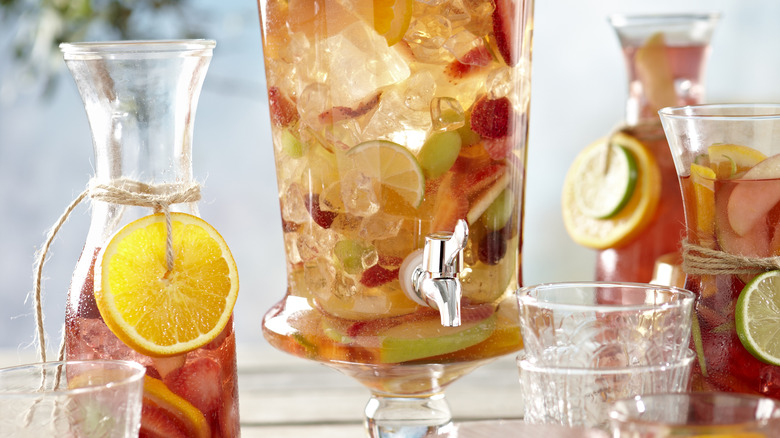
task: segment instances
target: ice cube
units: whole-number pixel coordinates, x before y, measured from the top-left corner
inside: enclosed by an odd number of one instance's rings
[[[431,126],[430,109],[413,110],[406,105],[406,98],[397,90],[393,89],[385,92],[379,106],[372,116],[362,134],[363,140],[384,139],[403,145],[414,153],[422,147],[425,137]]]
[[[435,79],[432,73],[428,71],[418,71],[406,81],[406,88],[404,92],[405,100],[405,105],[410,109],[416,111],[426,111],[430,106],[430,102],[435,94],[436,88],[436,84]]]
[[[465,116],[463,108],[458,100],[450,97],[437,97],[432,100],[430,106],[433,131],[444,131],[457,129],[461,127],[465,124]]]
[[[349,213],[358,216],[370,216],[379,210],[379,199],[376,193],[373,179],[361,172],[360,169],[352,169],[342,175],[341,184],[341,195],[345,210]]]
[[[305,197],[300,185],[296,183],[292,183],[286,189],[281,198],[281,208],[282,218],[286,221],[300,224],[306,222],[310,219],[310,215],[307,209],[304,201]]]
[[[359,235],[362,239],[370,241],[386,239],[394,237],[399,233],[403,221],[402,217],[391,215],[380,211],[373,215],[363,218]]]
[[[325,74],[324,82],[329,88],[332,106],[353,106],[366,98],[378,92],[380,88],[405,80],[410,74],[410,69],[403,57],[393,48],[387,46],[387,41],[363,21],[358,21],[344,28],[340,33],[323,40],[301,62],[312,67],[308,71]],[[311,74],[301,76],[311,78],[318,80]],[[302,88],[306,88],[309,84],[302,84]]]

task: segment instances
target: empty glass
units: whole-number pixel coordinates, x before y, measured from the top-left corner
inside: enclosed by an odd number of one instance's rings
[[[716,437],[732,437],[755,438],[780,436],[780,403],[776,400],[753,395],[715,392],[697,392],[695,393],[677,393],[645,395],[615,402],[609,413],[612,434],[616,438]]]
[[[689,291],[673,287],[627,283],[580,282],[576,283],[552,283],[526,287],[519,290],[520,324],[523,337],[525,354],[541,364],[582,368],[591,368],[662,365],[679,361],[687,352],[690,340],[692,307],[695,296]]]
[[[88,361],[47,362],[0,369],[0,430],[3,436],[24,437],[72,437],[128,438],[139,436],[142,396],[145,368],[135,362],[123,361],[96,360]]]
[[[609,407],[612,402],[640,394],[648,394],[660,392],[678,392],[687,390],[691,366],[695,356],[692,350],[685,349],[682,359],[669,363],[646,365],[576,367],[569,364],[542,364],[527,356],[519,356],[520,381],[525,400],[525,422],[533,424],[555,424],[580,427],[607,427]]]

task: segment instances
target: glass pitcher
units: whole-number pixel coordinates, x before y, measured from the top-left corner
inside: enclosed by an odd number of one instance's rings
[[[693,344],[698,356],[693,372],[692,385],[694,390],[754,393],[780,399],[780,354],[777,343],[778,299],[777,283],[780,248],[780,106],[775,104],[725,104],[663,108],[660,113],[679,177],[685,208],[687,231],[682,242],[683,270],[686,275],[685,287],[697,294],[692,331]]]
[[[593,208],[577,199],[563,200],[571,209],[564,208],[564,220],[571,236],[579,243],[598,250],[595,277],[599,281],[659,282],[669,285],[679,285],[679,237],[684,231],[683,207],[675,170],[657,112],[661,107],[701,103],[704,98],[704,77],[706,61],[710,50],[710,39],[718,18],[718,14],[661,14],[657,15],[613,15],[608,18],[619,39],[625,60],[628,77],[628,92],[624,123],[607,137],[611,146],[618,145],[628,150],[637,172],[634,186],[627,186],[624,196],[615,203]],[[576,185],[584,180],[573,165],[567,176]],[[606,151],[606,139],[598,142],[598,151]],[[592,193],[593,198],[604,198],[604,190]]]
[[[137,361],[146,367],[141,428],[141,436],[192,437],[239,437],[235,336],[230,305],[220,322],[190,344],[176,350],[156,351],[133,334],[130,324],[105,309],[118,307],[122,298],[116,294],[116,307],[95,296],[107,297],[107,289],[117,293],[126,280],[141,279],[137,288],[160,286],[155,301],[130,301],[127,307],[134,308],[140,322],[152,319],[151,325],[177,339],[189,339],[191,324],[201,331],[202,312],[189,308],[198,323],[190,324],[166,304],[181,294],[176,281],[181,264],[193,261],[182,241],[196,245],[195,253],[209,249],[210,239],[198,232],[208,227],[198,216],[199,187],[192,177],[192,137],[197,103],[215,43],[209,40],[185,40],[177,41],[135,41],[63,44],[61,48],[84,103],[93,138],[95,175],[90,184],[91,222],[84,248],[74,272],[67,301],[65,343],[67,360],[118,359]],[[169,236],[171,252],[153,266],[129,264],[121,269],[117,285],[108,269],[97,266],[116,266],[113,260],[135,251],[148,254],[165,245]],[[206,295],[216,296],[217,285],[206,281],[223,274],[225,263],[215,263],[206,267],[206,276],[190,277]],[[136,240],[137,246],[119,247],[109,263],[107,249],[124,236],[123,243],[140,234],[122,232],[135,228],[148,234]],[[156,275],[160,266],[162,276],[143,281],[145,275]],[[234,304],[238,281],[234,276],[233,297]],[[155,310],[158,318],[151,318],[149,310]]]
[[[446,385],[478,366],[522,347],[513,290],[520,284],[524,183],[530,83],[532,0],[373,1],[341,0],[288,1],[259,0],[272,133],[287,261],[288,292],[267,314],[262,322],[265,338],[279,350],[327,364],[357,379],[373,393],[366,409],[367,427],[373,435],[405,426],[440,428],[450,423],[450,413],[442,394]]]

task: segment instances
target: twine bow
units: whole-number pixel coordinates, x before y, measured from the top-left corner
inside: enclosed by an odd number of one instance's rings
[[[36,257],[36,264],[33,297],[38,343],[38,352],[41,362],[46,362],[46,346],[41,298],[41,282],[43,267],[48,252],[53,240],[72,212],[87,196],[99,201],[122,205],[152,208],[155,213],[163,212],[165,216],[167,241],[166,242],[166,262],[169,270],[173,269],[174,255],[172,241],[172,223],[170,213],[170,205],[180,203],[197,202],[201,197],[199,184],[193,183],[189,185],[179,184],[149,184],[127,179],[116,179],[106,183],[99,183],[95,180],[90,181],[87,188],[74,199],[47,234],[44,244]],[[58,352],[58,360],[64,360],[64,332]]]

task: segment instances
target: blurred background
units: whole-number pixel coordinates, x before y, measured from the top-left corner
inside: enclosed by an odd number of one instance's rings
[[[196,178],[204,184],[201,215],[218,228],[231,247],[239,267],[241,290],[235,318],[239,346],[265,345],[259,325],[264,312],[283,296],[286,286],[281,224],[273,162],[257,5],[251,0],[144,0],[0,0],[0,348],[25,354],[34,351],[34,322],[31,298],[35,252],[42,246],[47,232],[68,205],[84,189],[93,173],[90,131],[82,103],[56,45],[61,41],[198,37],[218,40],[202,92],[195,124],[194,169]],[[708,102],[780,102],[780,3],[775,0],[590,0],[536,0],[523,266],[525,284],[593,278],[594,253],[571,242],[561,220],[560,192],[565,173],[577,153],[590,142],[608,133],[625,116],[626,72],[618,40],[605,19],[611,13],[721,12],[721,20],[714,33],[706,78]],[[64,304],[72,272],[86,236],[89,219],[88,203],[79,206],[56,238],[44,269],[44,311],[50,344],[57,345],[64,319]]]

